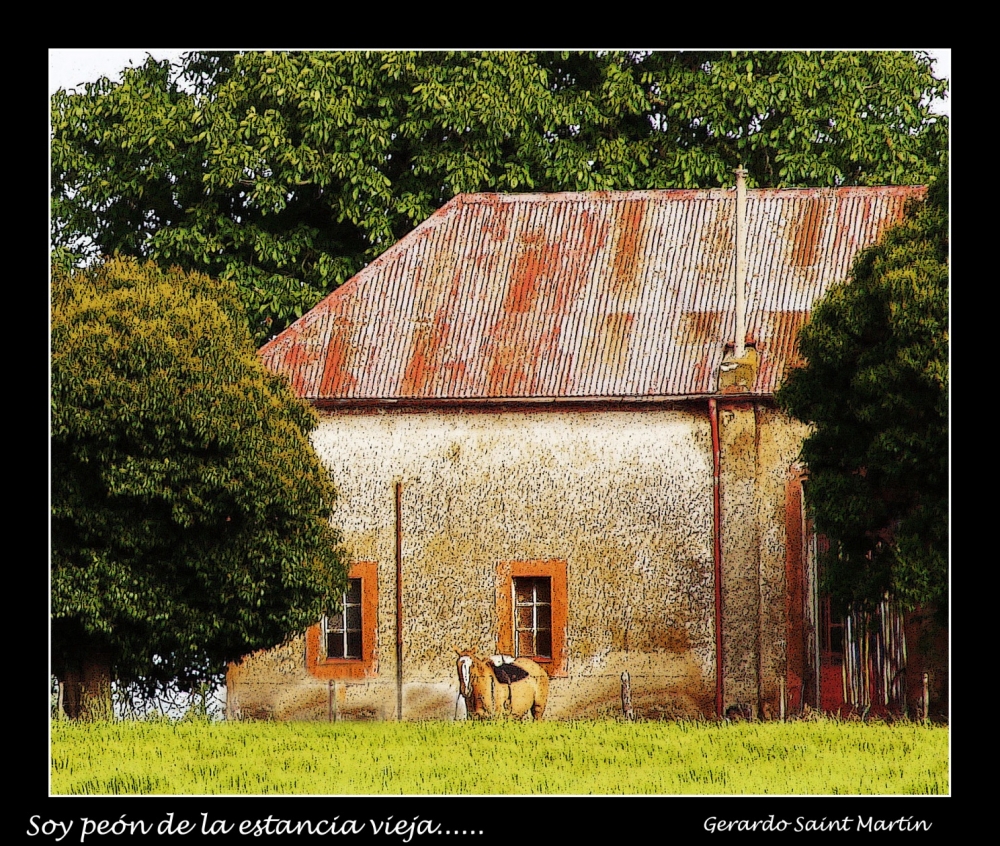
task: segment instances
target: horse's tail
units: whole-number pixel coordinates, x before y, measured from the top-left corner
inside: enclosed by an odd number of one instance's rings
[[[541,720],[547,705],[549,690],[549,676],[543,669],[541,674],[536,677],[537,689],[536,691],[535,702],[531,709],[534,721]]]

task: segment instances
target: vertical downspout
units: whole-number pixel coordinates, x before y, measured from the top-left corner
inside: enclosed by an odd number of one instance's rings
[[[815,707],[818,713],[822,711],[822,679],[820,615],[820,597],[818,571],[818,543],[814,530],[809,539],[813,578],[813,611],[815,686]]]
[[[764,588],[763,584],[760,545],[760,538],[758,533],[755,552],[757,584],[756,588],[757,614],[755,644],[756,658],[756,677],[755,684],[757,696],[756,709],[756,715],[758,719],[763,712],[764,701],[763,696],[764,663],[762,653],[764,637],[763,598]],[[753,470],[755,480],[759,478],[760,436],[761,425],[759,418],[759,406],[755,401],[753,405],[754,425],[754,466]],[[755,481],[755,491],[758,486]]]
[[[716,657],[716,689],[715,704],[717,716],[721,718],[723,714],[723,680],[722,593],[721,497],[721,478],[720,474],[721,456],[717,401],[714,397],[708,399],[712,442],[713,474],[713,556],[714,560]]]
[[[395,554],[396,576],[396,675],[397,697],[397,720],[402,720],[403,686],[403,614],[402,591],[402,535],[401,512],[401,482],[397,481],[395,485]]]
[[[743,358],[745,351],[746,325],[746,298],[745,294],[746,282],[746,192],[745,177],[748,171],[741,166],[735,170],[736,182],[736,276],[735,283],[736,305],[736,332],[734,344],[734,358]]]

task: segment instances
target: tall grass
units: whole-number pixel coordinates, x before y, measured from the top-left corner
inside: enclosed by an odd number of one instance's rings
[[[415,723],[290,723],[124,722],[77,724],[60,721],[52,723],[52,794],[241,794],[386,795],[559,794],[774,794],[945,794],[949,791],[948,728],[915,724],[869,724],[834,721],[783,723],[698,723],[587,721],[532,723],[419,722]]]

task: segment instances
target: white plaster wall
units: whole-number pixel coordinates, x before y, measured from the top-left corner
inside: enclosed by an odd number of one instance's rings
[[[621,671],[630,670],[634,698],[658,697],[664,710],[702,711],[714,685],[714,663],[711,452],[708,420],[703,411],[674,410],[639,411],[479,412],[325,414],[313,440],[341,495],[333,521],[342,528],[351,559],[378,561],[380,585],[379,653],[381,678],[395,677],[395,562],[394,483],[403,483],[404,667],[406,680],[429,684],[453,681],[453,645],[488,651],[496,649],[496,565],[503,560],[563,559],[567,560],[569,679],[554,680],[551,714],[592,712],[619,696]]]

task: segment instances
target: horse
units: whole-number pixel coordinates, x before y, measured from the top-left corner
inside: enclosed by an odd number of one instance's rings
[[[499,655],[481,659],[473,650],[460,651],[456,646],[455,651],[459,656],[456,663],[459,683],[459,695],[465,699],[468,717],[478,719],[485,719],[499,717],[523,717],[530,711],[534,720],[541,720],[547,703],[549,682],[548,676],[544,669],[535,662],[527,658],[515,658]]]

